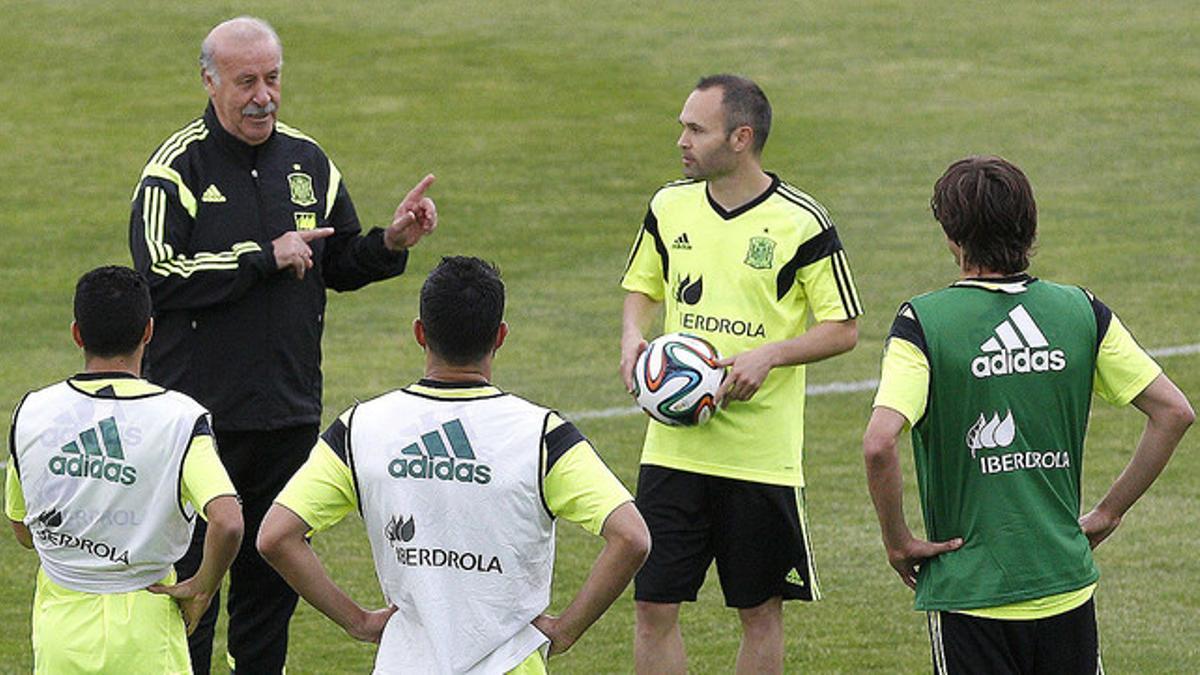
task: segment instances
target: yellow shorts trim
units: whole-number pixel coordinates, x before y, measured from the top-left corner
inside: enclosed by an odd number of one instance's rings
[[[508,671],[506,675],[547,675],[546,661],[541,648],[533,652],[521,663],[514,668]]]
[[[177,603],[167,596],[152,594],[144,590],[125,593],[97,594],[71,590],[54,583],[39,568],[33,605],[32,634],[34,674],[67,675],[78,673],[175,674],[191,673],[185,628]]]

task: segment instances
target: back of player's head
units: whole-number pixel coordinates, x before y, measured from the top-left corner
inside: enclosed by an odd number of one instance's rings
[[[966,262],[970,265],[999,273],[1011,274],[1027,270],[1037,228],[1037,209],[1029,181],[1018,167],[998,156],[972,156],[953,162],[935,184],[931,206],[934,215],[941,225],[947,237],[961,248]]]
[[[420,318],[424,328],[427,347],[436,355],[452,365],[464,365],[476,363],[492,352],[503,316],[505,300],[505,288],[498,269],[490,263],[474,257],[449,256],[443,258],[425,280],[420,293]]]
[[[748,78],[730,74],[717,74],[701,77],[694,89],[698,91],[704,91],[714,87],[720,87],[723,93],[722,102],[726,118],[726,134],[742,126],[749,126],[754,132],[752,148],[755,155],[761,155],[770,131],[772,114],[770,103],[765,94],[758,85]]]
[[[77,282],[74,299],[74,316],[86,354],[107,358],[131,354],[140,346],[151,315],[151,300],[148,285],[138,273],[129,268],[117,266],[104,266],[85,273]]]

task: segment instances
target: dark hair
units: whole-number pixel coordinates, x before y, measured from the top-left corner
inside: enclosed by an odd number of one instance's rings
[[[424,326],[427,345],[432,352],[452,365],[464,365],[476,363],[492,351],[503,316],[505,300],[505,288],[498,269],[492,264],[474,257],[446,256],[428,275],[420,291],[420,318]]]
[[[74,300],[74,317],[87,354],[108,358],[131,354],[140,346],[144,332],[151,316],[151,300],[148,285],[138,273],[126,267],[116,266],[104,266],[83,274],[76,284]]]
[[[755,155],[761,155],[770,131],[772,114],[771,107],[765,94],[758,85],[748,78],[730,74],[717,74],[703,77],[695,85],[695,90],[702,91],[715,87],[721,87],[723,91],[722,103],[726,117],[726,135],[741,126],[749,126],[753,131],[752,149]]]
[[[932,211],[948,238],[962,248],[962,254],[969,265],[1004,274],[1018,273],[1027,269],[1037,229],[1037,209],[1029,181],[1018,167],[998,156],[972,156],[953,162],[935,184],[931,204]]]

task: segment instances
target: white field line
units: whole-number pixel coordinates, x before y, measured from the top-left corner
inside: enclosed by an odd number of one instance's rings
[[[808,396],[818,396],[831,394],[852,393],[874,390],[880,382],[876,379],[856,381],[809,385],[806,390]],[[641,413],[640,407],[632,406],[587,410],[564,414],[570,420],[599,419],[637,415]],[[1200,342],[1195,344],[1166,347],[1148,350],[1149,355],[1160,358],[1200,353]],[[7,461],[0,461],[0,470],[6,467]]]
[[[832,394],[854,393],[873,390],[880,384],[878,379],[843,382],[834,382],[822,384],[809,384],[806,390],[807,396],[818,396]],[[636,415],[641,413],[641,409],[636,406],[623,406],[603,409],[586,410],[573,413],[565,413],[566,417],[573,420],[600,419]],[[1200,343],[1167,347],[1148,350],[1149,355],[1159,358],[1200,353]]]

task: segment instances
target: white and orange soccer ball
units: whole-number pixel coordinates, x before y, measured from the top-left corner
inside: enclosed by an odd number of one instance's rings
[[[632,392],[639,405],[652,419],[669,426],[690,426],[704,424],[716,410],[715,399],[717,392],[725,377],[725,369],[717,365],[720,355],[712,344],[700,337],[684,333],[669,333],[654,339],[636,361],[633,373],[634,388]]]

